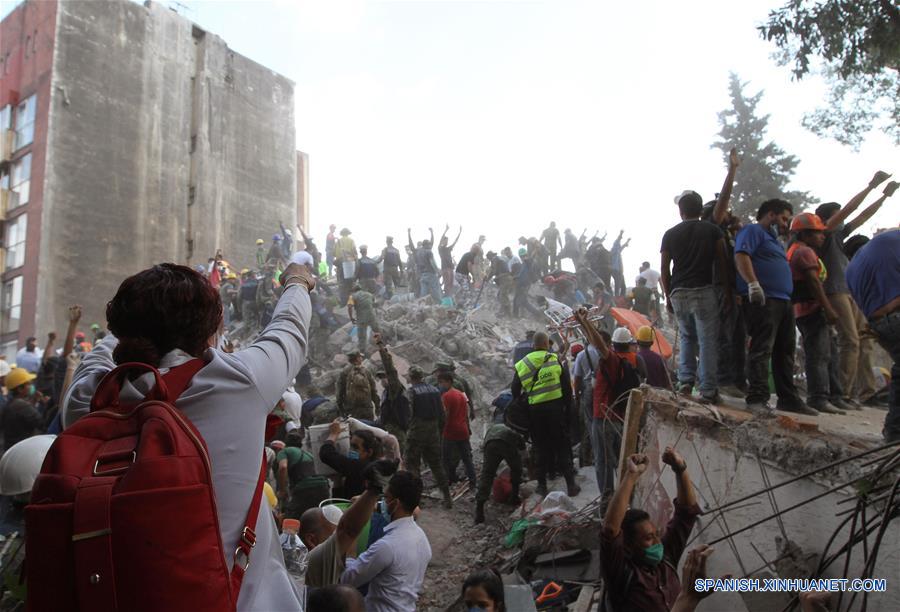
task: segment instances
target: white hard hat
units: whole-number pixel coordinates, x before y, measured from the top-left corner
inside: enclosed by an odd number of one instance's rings
[[[17,443],[7,450],[0,459],[0,494],[7,496],[21,495],[30,492],[43,463],[49,449],[57,436],[52,434],[44,434],[30,437]]]
[[[11,367],[7,361],[0,359],[0,377],[3,377],[9,374],[11,370]]]
[[[634,342],[634,339],[631,333],[626,327],[620,327],[615,329],[612,335],[612,342],[618,344],[629,344]]]

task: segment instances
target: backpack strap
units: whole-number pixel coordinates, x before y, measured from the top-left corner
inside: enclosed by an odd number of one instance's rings
[[[168,393],[169,401],[174,404],[175,400],[180,397],[189,385],[194,376],[206,365],[205,361],[196,357],[185,363],[170,369],[162,378],[165,382]]]
[[[238,545],[234,552],[232,569],[230,577],[232,594],[236,606],[242,582],[245,573],[250,564],[250,554],[256,543],[255,527],[257,522],[262,499],[263,485],[265,481],[267,463],[265,453],[263,453],[260,475],[251,502]],[[243,561],[239,558],[243,554]]]

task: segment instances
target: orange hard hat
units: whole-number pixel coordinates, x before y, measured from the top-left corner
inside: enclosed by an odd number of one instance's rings
[[[795,216],[791,222],[790,231],[793,232],[798,232],[804,230],[825,231],[826,227],[820,217],[813,213],[802,213]]]

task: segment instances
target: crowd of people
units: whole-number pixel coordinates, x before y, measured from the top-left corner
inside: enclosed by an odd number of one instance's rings
[[[82,309],[72,305],[63,346],[55,350],[56,334],[50,333],[42,351],[31,337],[10,366],[0,360],[4,397],[0,420],[6,449],[42,432],[75,438],[102,406],[136,405],[165,386],[181,391],[167,400],[192,424],[208,457],[221,551],[239,550],[247,561],[231,595],[239,610],[299,610],[297,583],[286,570],[278,535],[285,521],[300,520],[296,532],[308,551],[308,610],[414,610],[433,551],[416,518],[429,507],[423,500],[422,464],[428,468],[446,508],[453,507],[453,486],[464,481],[475,494],[475,523],[481,523],[504,462],[509,468],[506,502],[517,505],[526,473],[542,496],[560,475],[570,498],[579,495],[573,448],[581,465],[592,465],[601,495],[603,575],[613,610],[691,610],[704,595],[680,582],[677,567],[699,511],[685,460],[671,448],[661,459],[676,474],[675,516],[661,534],[645,511],[630,506],[634,486],[649,463],[645,454],[632,455],[618,480],[624,410],[629,392],[643,383],[718,404],[724,395],[745,399],[748,410],[762,418],[772,413],[770,385],[777,398],[776,409],[810,415],[845,412],[880,403],[872,373],[872,342],[879,341],[894,360],[884,440],[899,440],[900,229],[886,230],[870,240],[856,234],[899,186],[881,171],[848,204],[824,203],[813,212],[796,212],[784,199],[761,202],[753,224],[736,217],[728,207],[740,158],[732,151],[724,185],[713,203],[690,190],[675,198],[681,221],[662,236],[660,271],[643,261],[632,287],[627,286],[621,252],[630,245],[621,230],[608,249],[604,237],[549,226],[536,238],[519,237],[519,247],[484,251],[485,235],[454,260],[462,228],[453,237],[447,225],[433,254],[434,232],[417,242],[408,229],[404,254],[389,236],[377,257],[347,229],[331,225],[322,254],[301,227],[298,239],[283,224],[268,246],[260,238],[253,267],[235,270],[220,251],[198,268],[163,263],[126,279],[108,304],[106,328],[92,324],[90,338],[78,330]],[[438,363],[429,371],[414,363],[401,376],[379,324],[379,308],[403,293],[449,307],[474,307],[487,288],[503,317],[542,316],[551,299],[572,309],[571,325],[530,332],[514,349],[507,389],[493,401],[478,474],[471,444],[472,424],[482,408],[471,383],[450,363]],[[330,333],[348,320],[355,324],[356,347],[336,381],[333,401],[309,383],[307,363],[324,345],[319,330]],[[505,610],[502,583],[497,573],[484,569],[467,578],[460,595],[470,609]],[[665,324],[664,304],[677,326],[678,361],[672,369],[654,344]],[[137,362],[162,374],[132,372],[116,398],[100,392],[111,371]],[[610,316],[610,307],[631,308],[647,319],[634,333]],[[710,549],[689,551],[683,575],[702,576]],[[794,366],[797,328],[801,334],[807,397],[802,399]],[[60,493],[37,479],[35,503],[49,503]],[[227,336],[241,329],[248,344],[237,351]],[[859,213],[863,200],[885,182],[881,195]],[[314,445],[311,432],[318,426],[328,430]],[[377,354],[378,369],[365,364]],[[545,298],[531,289],[543,285]]]

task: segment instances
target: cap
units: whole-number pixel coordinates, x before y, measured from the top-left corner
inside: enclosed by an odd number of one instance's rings
[[[635,341],[631,333],[627,328],[623,327],[618,327],[612,335],[612,342],[615,344],[629,344]]]
[[[452,360],[447,361],[442,361],[436,362],[434,367],[434,371],[443,370],[455,370],[455,366]]]
[[[345,227],[340,230],[340,234],[343,235],[350,235],[351,233],[351,231],[347,228]]]
[[[701,206],[703,205],[703,201],[701,196],[696,192],[692,190],[685,190],[680,194],[674,197],[674,201],[676,205],[680,204],[681,200],[686,197],[691,196],[691,198]]]
[[[279,440],[274,440],[270,442],[269,446],[274,449],[277,450],[281,450],[285,448],[285,444],[283,441]]]
[[[382,369],[379,369],[375,374],[375,375],[377,378],[381,378],[386,377],[386,371]]]
[[[637,330],[637,334],[636,338],[638,342],[643,343],[651,343],[653,340],[653,329],[649,326],[642,326]]]
[[[23,368],[16,367],[12,369],[6,377],[5,385],[7,389],[12,390],[33,381],[37,378],[36,375],[32,374]]]
[[[346,356],[351,359],[356,357],[358,356],[362,356],[361,352],[357,350],[355,350],[350,352],[346,353]]]
[[[417,366],[411,366],[408,371],[409,375],[412,376],[422,377],[425,373],[421,367]]]

